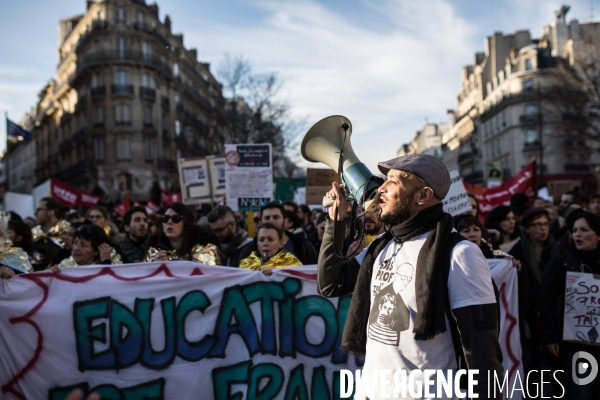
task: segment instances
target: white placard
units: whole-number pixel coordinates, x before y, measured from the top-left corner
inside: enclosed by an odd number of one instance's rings
[[[443,210],[453,216],[462,214],[471,209],[471,205],[463,183],[459,173],[456,169],[450,172],[450,177],[451,183],[448,194],[446,196],[443,201]]]
[[[598,326],[600,319],[600,305],[597,301],[600,288],[600,276],[589,273],[567,272],[565,291],[565,306],[563,323],[563,340],[595,345],[600,345]]]
[[[192,204],[206,202],[206,201],[211,202],[211,186],[209,180],[208,164],[206,158],[202,157],[202,158],[180,159],[179,166],[180,183],[182,190],[182,200],[184,204]]]
[[[254,211],[259,210],[262,202],[273,199],[273,180],[272,165],[271,144],[229,144],[225,146],[226,203],[235,211]]]

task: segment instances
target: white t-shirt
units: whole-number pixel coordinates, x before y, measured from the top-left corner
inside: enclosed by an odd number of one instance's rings
[[[373,389],[367,393],[357,393],[356,399],[368,399],[399,398],[403,399],[424,398],[448,398],[435,396],[427,397],[423,388],[423,397],[412,397],[406,390],[406,397],[402,397],[402,392],[397,393],[398,397],[393,396],[395,387],[393,375],[396,370],[405,370],[407,377],[412,370],[457,370],[451,333],[446,319],[447,331],[427,341],[418,341],[414,339],[414,321],[418,311],[415,293],[415,275],[418,255],[429,233],[425,233],[401,245],[392,240],[380,253],[374,263],[371,284],[371,309],[367,331],[366,356],[362,374],[371,378]],[[478,304],[488,304],[496,302],[488,264],[480,250],[475,244],[465,240],[456,245],[453,251],[448,281],[450,304],[452,309]],[[383,385],[381,374],[387,370],[392,372],[384,378],[390,383]],[[435,394],[438,385],[434,384],[430,386],[430,393]],[[417,374],[416,381],[423,381],[422,374]],[[362,262],[363,254],[356,260]]]

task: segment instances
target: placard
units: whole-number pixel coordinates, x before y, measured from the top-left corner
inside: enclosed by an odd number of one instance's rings
[[[211,188],[207,161],[205,157],[200,157],[196,158],[179,159],[179,169],[180,183],[182,190],[182,198],[184,204],[194,204],[212,200],[211,193]]]
[[[219,203],[225,200],[224,199],[226,188],[225,157],[214,157],[210,156],[207,157],[210,175],[211,187],[212,191],[213,201]]]
[[[567,271],[565,290],[565,304],[563,326],[563,340],[594,345],[599,345],[600,313],[600,305],[598,301],[600,289],[600,275],[596,275],[589,273],[583,273]]]
[[[459,215],[471,210],[471,206],[468,195],[458,170],[450,171],[450,187],[448,193],[443,201],[443,210],[453,216]]]
[[[262,202],[273,200],[273,182],[271,144],[226,144],[225,149],[226,204],[234,211],[255,211],[260,210]]]

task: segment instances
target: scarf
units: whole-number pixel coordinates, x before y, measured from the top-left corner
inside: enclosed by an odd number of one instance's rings
[[[297,257],[285,250],[281,250],[263,264],[261,259],[258,255],[256,251],[253,251],[250,256],[240,261],[239,268],[261,271],[262,268],[285,268],[299,266],[303,265]]]
[[[230,241],[226,243],[221,243],[221,250],[225,255],[228,260],[232,256],[242,242],[248,237],[248,232],[238,226],[236,232]]]
[[[374,261],[387,243],[392,239],[399,243],[409,241],[422,234],[431,231],[421,249],[417,261],[415,283],[415,288],[418,312],[414,322],[414,340],[429,340],[438,334],[446,331],[445,312],[449,302],[447,289],[447,285],[444,281],[444,272],[441,264],[444,247],[449,238],[453,228],[452,217],[448,214],[443,212],[443,205],[439,203],[434,206],[420,211],[404,222],[390,227],[388,231],[380,238],[375,241],[369,247],[358,274],[357,280],[348,312],[348,316],[353,316],[345,327],[342,342],[342,349],[357,355],[364,355],[366,350],[366,331],[370,310],[370,287]]]
[[[521,244],[524,257],[521,261],[525,266],[529,267],[538,285],[541,283],[541,278],[543,274],[542,266],[546,264],[539,265],[545,260],[538,260],[535,254],[533,242],[528,234],[525,234],[521,239]],[[549,235],[544,245],[544,248],[541,254],[542,258],[546,251],[550,248],[549,260],[554,258],[560,256],[560,247],[552,235]]]
[[[141,262],[143,261],[147,251],[147,243],[148,235],[140,242],[135,242],[130,238],[129,234],[125,234],[122,239],[120,243],[120,247],[125,263],[130,263]]]

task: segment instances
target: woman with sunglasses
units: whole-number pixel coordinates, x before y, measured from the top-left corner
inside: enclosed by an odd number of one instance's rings
[[[110,246],[108,237],[103,229],[96,225],[89,223],[85,223],[78,227],[76,232],[73,233],[71,256],[65,259],[58,264],[52,267],[51,270],[56,273],[60,273],[62,268],[69,268],[84,265],[104,264],[108,265],[113,264],[122,264],[120,255]]]
[[[591,344],[597,344],[597,340],[590,340],[590,344],[580,342],[576,343],[563,341],[563,325],[565,309],[565,295],[567,271],[594,274],[600,274],[600,217],[586,211],[581,211],[567,220],[567,226],[572,235],[573,250],[552,259],[547,265],[543,273],[540,291],[540,305],[541,339],[551,356],[551,367],[556,370],[564,370],[564,399],[600,399],[600,380],[596,379],[591,383],[584,385],[575,384],[571,377],[575,375],[575,354],[581,350],[589,353],[598,360],[600,359],[600,347]],[[593,311],[597,308],[597,303],[587,307]],[[593,332],[592,325],[584,332]],[[580,301],[574,296],[570,296],[572,301]],[[595,314],[588,314],[597,319]]]
[[[239,267],[244,269],[259,270],[267,274],[274,268],[283,268],[299,266],[303,265],[299,259],[289,252],[284,250],[283,231],[279,226],[267,222],[262,224],[258,230],[254,242],[254,249],[250,255],[240,261]]]
[[[185,205],[181,203],[173,203],[167,207],[165,213],[162,217],[162,231],[157,235],[151,236],[149,242],[149,248],[146,261],[190,260],[209,265],[220,265],[222,260],[218,243],[218,238],[211,232],[194,224],[194,217],[192,211]]]

